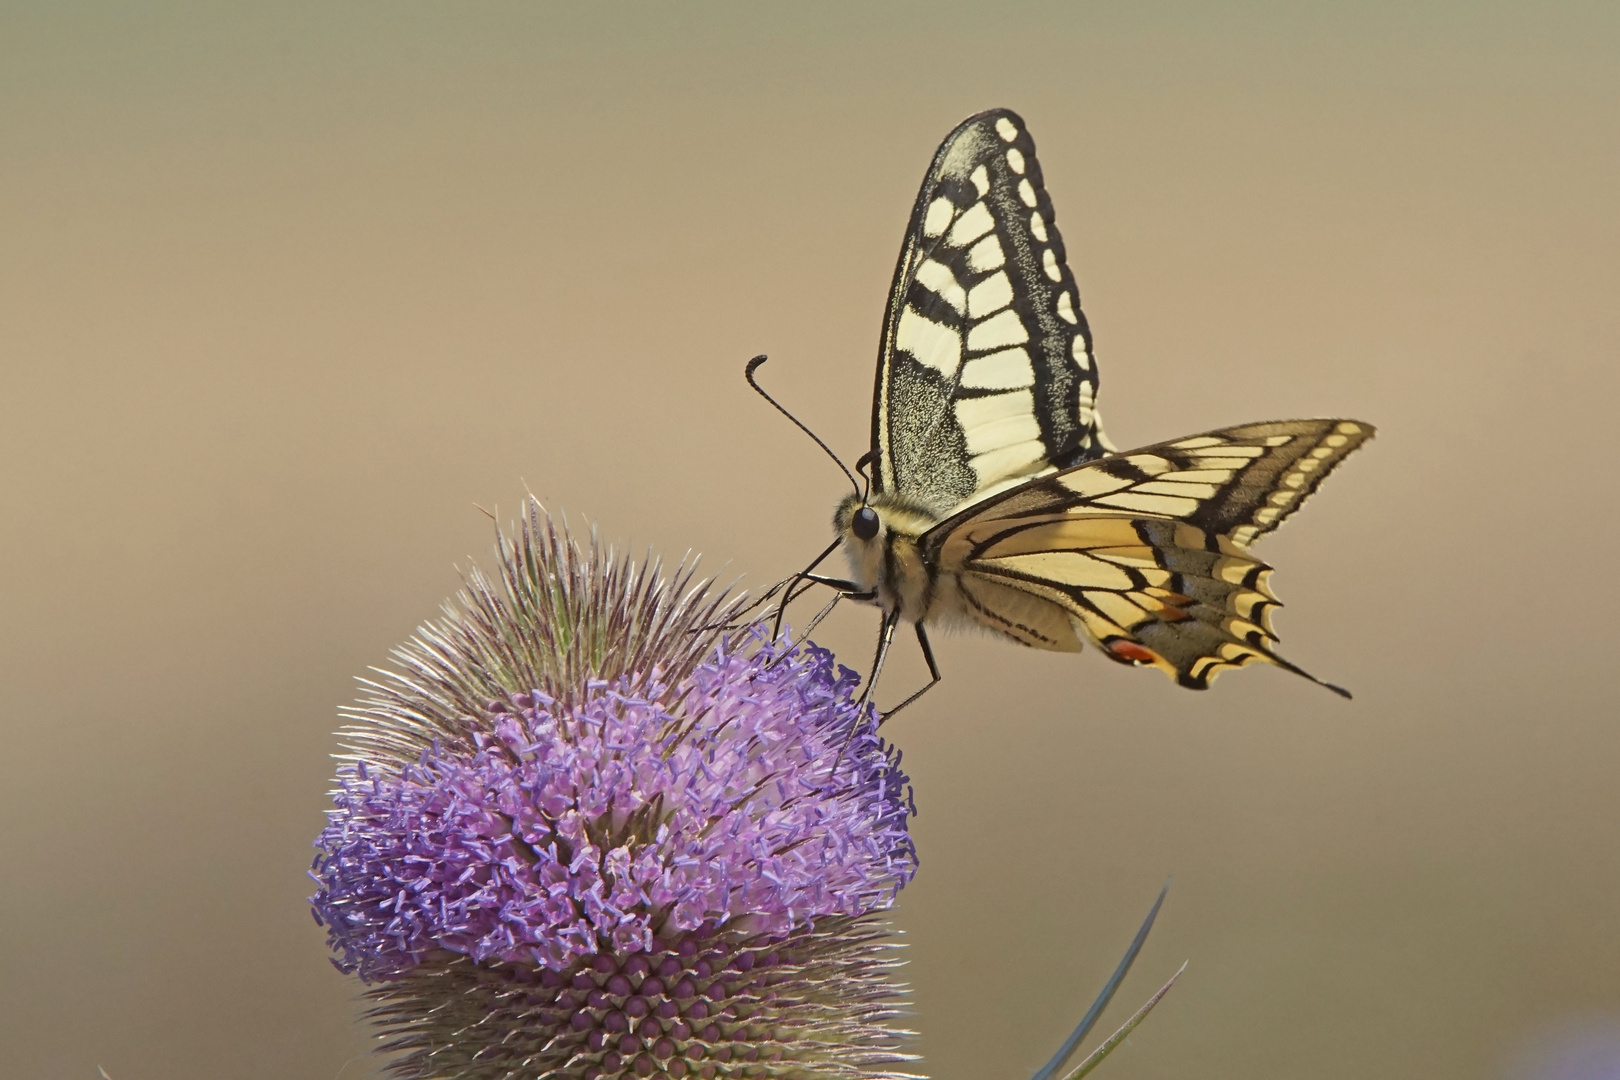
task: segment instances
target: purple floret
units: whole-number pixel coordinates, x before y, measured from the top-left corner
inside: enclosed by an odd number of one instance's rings
[[[369,981],[401,975],[435,949],[562,970],[581,956],[657,951],[659,940],[703,929],[785,934],[823,916],[854,916],[885,908],[915,871],[916,855],[908,833],[909,791],[897,753],[877,736],[874,717],[851,700],[858,676],[812,644],[775,663],[780,646],[764,646],[757,628],[712,655],[675,688],[598,684],[572,709],[537,691],[493,703],[478,724],[474,752],[449,755],[436,744],[405,769],[345,764],[313,872],[321,887],[312,902],[342,960],[337,965]]]

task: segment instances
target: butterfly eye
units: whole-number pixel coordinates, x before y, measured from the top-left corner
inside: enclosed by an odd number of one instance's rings
[[[867,541],[872,539],[878,534],[880,522],[877,513],[869,507],[863,506],[854,513],[851,525],[852,530],[859,540]]]

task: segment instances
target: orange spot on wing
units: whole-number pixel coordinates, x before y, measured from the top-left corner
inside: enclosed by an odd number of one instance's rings
[[[1183,608],[1194,603],[1193,598],[1163,589],[1149,589],[1142,593],[1132,594],[1139,606],[1144,606],[1164,622],[1178,622],[1192,617]]]
[[[1151,664],[1157,660],[1156,654],[1144,647],[1132,641],[1121,639],[1117,639],[1106,643],[1105,648],[1112,657],[1123,662],[1135,664]]]

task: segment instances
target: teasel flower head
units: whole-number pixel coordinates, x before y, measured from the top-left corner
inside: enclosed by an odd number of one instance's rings
[[[498,575],[469,574],[459,600],[402,647],[349,714],[328,824],[317,840],[312,905],[341,969],[364,979],[393,1076],[429,1080],[656,1077],[898,1077],[910,1034],[895,1027],[903,987],[893,979],[894,943],[881,915],[915,871],[909,787],[897,753],[877,737],[874,713],[851,700],[858,677],[822,649],[772,640],[740,600],[716,591],[684,562],[666,581],[655,561],[636,563],[575,540],[531,499],[516,535],[497,542]]]

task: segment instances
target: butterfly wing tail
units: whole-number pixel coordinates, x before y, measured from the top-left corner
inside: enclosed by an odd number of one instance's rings
[[[1271,568],[1230,542],[1218,542],[1212,550],[1204,532],[1167,519],[1114,519],[1105,524],[1091,522],[1081,527],[1107,541],[1088,543],[1085,562],[1034,562],[1016,557],[971,562],[964,577],[1014,589],[1063,608],[1078,635],[1093,642],[1109,658],[1125,664],[1155,666],[1184,687],[1203,690],[1223,671],[1261,662],[1273,664],[1349,698],[1348,691],[1318,678],[1279,655],[1271,615],[1281,605],[1270,586]],[[1053,568],[1044,573],[1030,572],[1035,567]]]
[[[1204,690],[1223,671],[1257,662],[1270,663],[1350,698],[1348,690],[1318,678],[1277,653],[1278,638],[1273,623],[1273,613],[1282,606],[1270,584],[1272,568],[1229,542],[1220,542],[1213,552],[1207,546],[1183,547],[1185,541],[1200,534],[1167,522],[1139,521],[1132,524],[1154,550],[1157,563],[1172,576],[1164,589],[1150,591],[1139,599],[1148,616],[1127,628],[1129,640],[1153,654],[1152,662],[1185,687]],[[1117,646],[1104,649],[1115,659],[1132,662]],[[1172,596],[1151,595],[1167,590]]]

